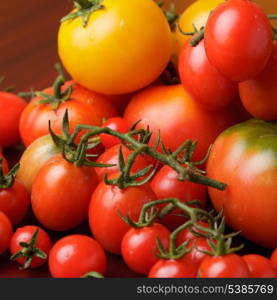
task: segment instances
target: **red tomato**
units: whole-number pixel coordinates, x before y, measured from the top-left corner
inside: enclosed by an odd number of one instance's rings
[[[98,157],[97,161],[98,163],[116,165],[116,166],[104,168],[95,168],[96,173],[99,180],[101,181],[103,178],[105,174],[110,175],[114,174],[119,172],[119,168],[118,163],[120,145],[116,145],[106,150],[103,154]],[[139,171],[145,168],[149,165],[149,162],[146,156],[140,155],[141,156],[137,156],[136,160],[132,167],[132,172],[130,173],[134,173]],[[122,149],[122,153],[125,161],[127,161],[129,155],[130,155],[132,151],[125,147],[126,146],[121,145]]]
[[[25,226],[17,229],[15,233],[14,233],[10,242],[10,250],[12,255],[13,255],[19,251],[22,250],[22,246],[20,244],[21,242],[30,243],[31,240],[36,230],[38,230],[38,234],[37,239],[35,243],[35,247],[40,250],[42,251],[48,256],[50,250],[52,246],[52,243],[48,235],[44,230],[37,226]],[[39,267],[44,264],[47,260],[34,256],[33,256],[31,261],[30,268],[35,268]],[[16,260],[19,264],[24,265],[26,261],[26,256],[22,256],[24,257],[17,258]]]
[[[102,248],[97,241],[87,236],[83,235],[69,235],[57,241],[51,250],[49,256],[49,267],[52,277],[57,278],[78,278],[83,276],[87,273],[92,271],[97,272],[103,275],[106,270],[106,256]]]
[[[276,83],[277,79],[277,42],[275,42],[273,50],[270,58],[264,70],[260,73],[254,78],[240,83],[239,86],[239,90],[241,99],[244,106],[251,115],[257,118],[265,120],[273,120],[277,119],[277,108],[276,104],[277,92],[277,87]]]
[[[81,223],[86,220],[90,198],[97,184],[97,178],[93,168],[86,166],[77,167],[75,164],[68,162],[59,154],[54,156],[43,165],[38,172],[33,184],[31,198],[33,212],[40,223],[47,228],[56,231],[62,231],[72,229]]]
[[[13,230],[11,222],[9,218],[1,211],[0,212],[0,254],[4,253],[9,247],[10,242],[13,232]]]
[[[249,270],[247,265],[245,261],[241,257],[236,254],[229,254],[222,256],[214,256],[206,257],[202,262],[199,268],[198,273],[198,277],[203,278],[249,278]]]
[[[245,0],[229,0],[218,6],[212,13],[208,20],[205,32],[205,47],[208,59],[215,68],[221,73],[231,80],[238,81],[243,81],[254,77],[263,70],[270,56],[272,49],[272,31],[270,22],[266,15],[258,5],[251,1]]]
[[[117,254],[121,254],[121,242],[125,234],[131,228],[119,217],[118,210],[124,217],[127,213],[133,221],[138,221],[141,210],[144,204],[156,200],[156,196],[148,183],[138,187],[130,187],[121,190],[116,186],[107,185],[103,182],[101,182],[93,193],[90,204],[89,211],[89,218],[90,228],[96,240],[102,245],[104,249],[112,253]]]
[[[1,119],[0,126],[0,147],[6,147],[15,145],[16,143],[20,141],[19,129],[18,128],[20,116],[23,110],[27,104],[24,100],[15,95],[11,93],[4,92],[0,92],[0,121]]]
[[[205,238],[198,238],[191,240],[188,245],[188,249],[189,247],[193,247],[191,251],[186,255],[187,260],[194,265],[198,267],[199,267],[203,260],[207,257],[209,257],[209,255],[204,253],[203,251],[206,251],[211,252],[211,250],[212,250],[207,241]]]
[[[24,110],[20,119],[20,125],[19,125],[21,137],[25,146],[29,145],[36,139],[49,133],[48,128],[48,121],[51,120],[52,129],[57,133],[61,133],[61,128],[62,120],[66,110],[68,110],[69,118],[69,123],[71,131],[73,131],[76,125],[83,124],[101,126],[103,118],[109,118],[118,114],[110,102],[103,96],[88,90],[80,85],[68,82],[62,87],[62,91],[66,90],[70,84],[73,84],[73,91],[69,99],[61,103],[55,111],[50,104],[37,104],[42,99],[38,96],[32,100]],[[53,89],[52,87],[42,91],[47,94],[53,95]]]
[[[178,234],[176,242],[178,246],[182,244],[184,242],[188,240],[194,240],[199,238],[197,236],[193,234],[191,230],[193,230],[198,233],[206,234],[205,233],[205,232],[194,227],[192,227],[190,231],[190,229],[185,229]],[[207,228],[211,227],[210,226],[207,222],[201,221],[196,222],[201,226]]]
[[[277,273],[273,265],[270,261],[270,260],[260,255],[253,254],[243,255],[242,257],[247,264],[249,269],[250,276],[248,277],[255,278],[273,278],[277,277]]]
[[[272,254],[270,259],[272,263],[276,270],[277,272],[277,249],[275,249]]]
[[[129,267],[131,269],[140,274],[147,275],[152,267],[159,259],[155,254],[160,252],[159,251],[156,245],[156,240],[158,237],[166,250],[169,246],[169,239],[170,233],[167,228],[162,225],[154,222],[151,226],[135,229],[137,228],[131,228],[124,236],[121,245],[121,253],[123,258],[125,262]]]
[[[183,202],[187,202],[193,200],[198,200],[201,202],[201,206],[205,207],[207,195],[207,190],[205,186],[198,184],[193,183],[189,181],[182,181],[178,180],[178,176],[176,172],[168,166],[163,166],[157,173],[154,177],[151,183],[151,187],[157,196],[158,199],[172,198],[177,198]],[[170,229],[174,229],[184,223],[185,219],[182,215],[182,211],[175,209],[165,216],[161,221],[164,224]],[[167,205],[161,205],[160,208],[162,208]]]
[[[8,216],[14,226],[21,222],[27,213],[29,208],[30,200],[29,194],[28,193],[25,187],[16,179],[15,180],[12,186],[12,187],[5,189],[1,189],[0,187],[0,211],[2,211]]]
[[[154,145],[160,129],[162,140],[166,146],[174,150],[179,146],[187,139],[195,140],[199,141],[198,147],[195,153],[194,159],[199,160],[203,159],[209,147],[214,141],[218,134],[231,125],[239,121],[237,113],[228,107],[215,111],[207,111],[201,106],[196,104],[187,93],[184,89],[182,85],[174,85],[170,86],[156,86],[147,88],[133,97],[125,112],[125,118],[130,124],[134,124],[137,120],[141,120],[137,127],[142,127],[146,128],[148,124],[153,132],[150,144]]]
[[[203,39],[196,47],[192,47],[189,43],[191,41],[187,41],[181,50],[179,60],[179,73],[184,86],[196,102],[205,105],[209,109],[216,109],[225,106],[238,97],[238,84],[226,78],[211,64],[207,58]]]
[[[107,121],[103,123],[102,127],[107,127],[113,130],[117,131],[121,133],[126,133],[129,131],[130,127],[128,123],[123,118],[119,117],[114,117],[116,118],[111,118],[107,120]],[[107,134],[101,134],[100,137],[102,143],[106,149],[121,143],[120,139],[117,138]]]
[[[183,259],[177,260],[169,259],[171,260],[166,260],[160,259],[151,269],[148,276],[150,278],[195,278],[196,276],[197,270],[195,266],[191,264],[184,258]]]

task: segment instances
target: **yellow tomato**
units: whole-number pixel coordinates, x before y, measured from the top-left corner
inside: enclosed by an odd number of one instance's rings
[[[189,6],[183,13],[180,17],[178,22],[181,29],[185,32],[194,32],[193,23],[198,30],[202,27],[206,25],[210,12],[217,7],[221,3],[225,0],[198,0]],[[176,29],[175,34],[177,46],[177,51],[178,53],[186,40],[190,38],[190,36],[187,36],[180,33],[178,29]]]
[[[90,14],[87,26],[83,26],[81,17],[65,21],[61,24],[58,36],[58,51],[65,68],[75,81],[88,88],[97,92],[105,94],[118,94],[129,93],[142,88],[148,85],[160,76],[169,61],[172,50],[172,39],[169,25],[161,10],[153,0],[104,0],[100,3],[105,7]]]

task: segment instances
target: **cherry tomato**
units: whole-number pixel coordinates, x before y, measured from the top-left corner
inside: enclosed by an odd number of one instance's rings
[[[204,259],[201,264],[198,271],[198,277],[203,278],[247,278],[250,276],[248,267],[245,261],[241,257],[236,254],[229,254],[222,256],[211,256]]]
[[[194,240],[200,238],[198,237],[192,233],[192,230],[196,232],[202,234],[203,234],[207,233],[194,227],[191,228],[190,229],[188,228],[183,230],[178,234],[176,242],[178,246],[182,244],[184,242],[188,240]],[[203,227],[208,228],[210,227],[210,224],[206,222],[202,221],[198,221],[197,224]]]
[[[134,96],[125,111],[124,117],[130,124],[134,124],[137,120],[141,120],[137,127],[142,127],[146,128],[149,124],[150,128],[153,133],[150,144],[154,145],[158,135],[159,129],[161,134],[161,138],[166,146],[174,150],[183,143],[186,139],[197,140],[199,143],[194,156],[194,160],[201,160],[205,156],[208,149],[215,139],[223,130],[239,121],[239,117],[236,112],[232,108],[228,106],[224,109],[213,111],[208,111],[201,106],[196,104],[184,89],[182,85],[173,85],[171,86],[155,86],[145,89]]]
[[[270,261],[270,260],[260,255],[253,254],[243,255],[242,257],[247,264],[249,269],[250,276],[248,277],[257,278],[273,278],[277,277],[277,273],[273,265]]]
[[[0,212],[0,254],[4,253],[9,247],[10,242],[13,232],[13,230],[11,222],[9,218],[1,211]]]
[[[0,92],[0,113],[1,111],[0,118],[1,122],[0,123],[0,133],[1,131],[0,140],[0,147],[6,147],[14,145],[20,141],[20,137],[18,127],[20,116],[26,105],[25,101],[17,96],[11,93],[4,92]]]
[[[216,140],[212,148],[207,165],[207,172],[210,177],[228,184],[225,191],[220,191],[210,188],[208,190],[214,208],[219,212],[224,206],[224,213],[227,224],[236,231],[240,230],[242,236],[264,247],[274,248],[277,247],[277,221],[276,217],[277,209],[277,204],[276,200],[277,194],[276,184],[277,180],[276,166],[277,162],[276,137],[276,131],[277,127],[276,122],[266,122],[255,119],[233,126],[222,133]]]
[[[50,250],[52,246],[52,243],[48,235],[44,230],[37,226],[25,226],[17,229],[16,231],[13,235],[10,242],[10,248],[11,254],[14,254],[22,250],[22,246],[19,244],[22,242],[26,243],[30,243],[34,234],[37,229],[38,233],[37,238],[35,242],[34,247],[42,251],[48,256]],[[30,268],[35,268],[39,267],[45,263],[47,259],[43,259],[34,255],[33,257],[32,255],[32,260],[30,266]],[[16,260],[19,264],[24,265],[26,262],[26,256],[24,256],[16,259]]]
[[[68,162],[59,154],[54,156],[41,167],[34,181],[31,194],[32,208],[35,215],[39,222],[46,228],[56,231],[63,231],[71,229],[75,227],[86,220],[89,203],[91,195],[97,185],[97,177],[92,167],[84,166],[79,167],[72,163]]]
[[[207,241],[205,238],[198,238],[191,240],[188,245],[188,249],[189,247],[193,247],[191,251],[186,255],[187,260],[192,264],[198,267],[199,267],[203,260],[207,257],[209,257],[210,256],[202,251],[211,252],[211,250],[212,250]]]
[[[256,76],[264,69],[272,51],[272,30],[271,25],[266,15],[258,5],[251,1],[239,0],[230,0],[218,6],[212,13],[208,20],[205,32],[205,47],[208,59],[215,68],[229,79],[236,81],[242,81],[250,79]]]
[[[105,164],[116,165],[112,167],[102,168],[97,168],[95,169],[97,176],[100,182],[102,180],[105,174],[110,175],[114,174],[119,172],[119,168],[118,163],[120,145],[116,145],[108,149],[102,154],[98,157],[97,162],[103,164]],[[149,165],[148,159],[145,156],[141,155],[136,158],[136,160],[132,167],[132,173],[138,172],[139,171],[145,168]],[[122,153],[125,161],[127,161],[129,155],[131,154],[131,150],[122,145],[121,144],[122,149]]]
[[[276,270],[277,272],[277,250],[275,249],[272,254],[270,259],[272,263]]]
[[[147,86],[157,78],[162,72],[166,66],[170,58],[172,46],[171,33],[169,25],[165,17],[159,8],[153,1],[145,0],[136,0],[130,1],[120,0],[116,1],[110,0],[103,0],[101,3],[105,9],[97,10],[91,14],[86,26],[83,25],[83,21],[81,17],[66,21],[61,24],[58,37],[58,47],[59,55],[66,69],[72,77],[79,83],[92,90],[105,94],[122,94],[131,92]]]
[[[187,41],[181,50],[179,60],[179,71],[181,79],[185,89],[190,93],[192,97],[196,102],[204,105],[209,109],[215,109],[226,106],[228,104],[238,97],[238,84],[226,78],[211,64],[207,58],[203,39],[197,46],[193,47]]]
[[[159,251],[156,245],[156,240],[158,237],[166,250],[169,246],[169,239],[170,233],[167,228],[162,225],[154,222],[151,226],[135,229],[137,228],[131,228],[124,236],[121,245],[121,253],[123,258],[125,262],[129,267],[131,269],[140,274],[147,275],[152,267],[159,259],[156,255]]]
[[[92,196],[89,209],[89,220],[90,228],[96,240],[102,245],[104,249],[112,253],[117,254],[121,254],[121,242],[125,234],[130,228],[120,217],[118,213],[119,211],[124,217],[127,213],[131,219],[137,222],[141,211],[144,204],[156,200],[156,196],[151,188],[149,184],[147,184],[137,187],[129,187],[121,190],[116,186],[107,185],[103,182],[100,182]]]
[[[31,193],[31,189],[35,178],[41,166],[45,163],[52,157],[60,152],[56,145],[54,143],[50,135],[46,135],[37,139],[28,146],[25,150],[20,159],[20,167],[18,172],[16,176],[19,181],[24,184],[29,193]]]
[[[197,270],[195,266],[191,264],[184,258],[183,259],[177,260],[169,259],[171,260],[166,260],[160,259],[151,269],[148,276],[150,278],[195,278],[196,276]]]
[[[55,243],[50,252],[49,257],[49,267],[52,277],[57,278],[78,278],[83,276],[92,271],[100,273],[102,276],[106,270],[106,256],[103,249],[98,242],[88,236],[75,234],[64,237]]]
[[[64,91],[72,84],[73,91],[69,99],[60,104],[57,109],[53,109],[50,104],[38,103],[41,99],[40,97],[35,97],[27,106],[24,110],[21,116],[19,125],[21,137],[25,146],[29,145],[36,139],[49,133],[48,126],[48,122],[50,119],[52,128],[55,133],[61,133],[61,128],[62,120],[66,111],[68,109],[70,130],[73,131],[76,126],[80,124],[93,125],[101,126],[103,118],[109,118],[118,114],[110,102],[103,96],[88,90],[85,88],[71,81],[64,84],[61,90]],[[46,94],[53,95],[53,88],[51,87],[42,91]]]
[[[30,202],[30,198],[28,193],[26,189],[23,184],[16,179],[11,187],[6,189],[2,188],[2,190],[0,187],[0,211],[2,211],[8,216],[11,221],[13,225],[18,225],[23,219],[27,213],[29,208]]]
[[[107,121],[103,123],[102,127],[107,127],[113,130],[117,131],[121,133],[126,133],[129,131],[130,127],[129,125],[123,118],[119,117],[114,117],[116,118],[111,118],[107,120]],[[107,150],[107,148],[111,148],[113,146],[121,143],[121,141],[117,138],[107,134],[101,134],[100,137],[102,143],[105,147]]]
[[[172,198],[177,198],[183,202],[187,202],[193,200],[198,200],[201,202],[201,206],[205,207],[207,195],[207,190],[205,186],[198,184],[193,183],[189,181],[182,181],[178,180],[178,176],[176,172],[168,166],[163,166],[156,174],[151,182],[151,186],[153,190],[159,199]],[[174,209],[161,220],[161,222],[171,229],[174,229],[184,223],[185,219],[180,210]],[[167,205],[161,205],[158,207],[162,208]]]
[[[239,86],[239,90],[241,99],[244,106],[251,115],[257,118],[265,120],[273,120],[277,119],[277,109],[275,104],[275,100],[277,96],[277,88],[276,84],[277,76],[277,44],[275,41],[273,50],[270,58],[264,70],[260,73],[254,78],[240,83]]]

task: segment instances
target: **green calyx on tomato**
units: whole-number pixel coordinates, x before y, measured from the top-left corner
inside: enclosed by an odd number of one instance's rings
[[[85,274],[85,275],[80,278],[104,278],[104,276],[98,272],[92,271]]]
[[[15,176],[19,168],[19,163],[14,166],[8,173],[9,174],[4,175],[3,168],[3,158],[0,158],[0,189],[8,189],[13,186],[14,180],[15,180]]]
[[[26,257],[26,260],[24,264],[20,269],[23,270],[28,269],[32,263],[33,257],[37,257],[41,259],[46,260],[47,258],[47,254],[40,249],[36,247],[39,231],[40,230],[36,229],[30,241],[31,242],[20,242],[19,245],[23,248],[17,252],[10,257],[11,260],[14,261],[22,257]]]
[[[105,8],[102,4],[103,0],[76,0],[74,1],[73,1],[75,8],[75,10],[71,13],[62,18],[61,21],[62,22],[80,17],[82,18],[83,22],[83,27],[86,27],[88,21],[91,14],[96,11]]]

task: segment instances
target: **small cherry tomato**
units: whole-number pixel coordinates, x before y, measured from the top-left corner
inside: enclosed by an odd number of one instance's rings
[[[253,254],[243,255],[242,257],[247,264],[249,269],[250,276],[248,277],[255,278],[276,278],[277,276],[277,272],[274,267],[270,260],[260,255]]]
[[[102,127],[107,127],[113,130],[117,131],[121,133],[126,133],[129,131],[130,127],[127,122],[127,121],[120,117],[114,117],[116,118],[111,118],[107,120],[107,121],[103,123]],[[120,139],[117,138],[108,134],[101,134],[100,137],[102,143],[106,149],[121,143]]]
[[[239,255],[235,254],[228,254],[223,256],[210,256],[205,258],[200,265],[198,271],[198,277],[203,278],[247,278],[250,276],[248,267],[246,262]]]
[[[272,263],[276,270],[277,272],[277,249],[275,249],[272,254],[270,259]]]
[[[12,259],[15,260],[25,268],[35,268],[39,267],[45,263],[50,250],[52,246],[52,243],[48,235],[44,230],[37,226],[25,226],[17,229],[15,233],[14,233],[10,242],[10,250],[12,255]]]
[[[272,39],[272,28],[267,16],[258,5],[251,1],[246,0],[229,0],[219,5],[212,13],[208,20],[205,30],[205,47],[208,59],[211,63],[218,71],[231,80],[238,81],[242,81],[250,79],[259,74],[265,67],[271,54],[273,44]]]
[[[12,225],[10,220],[1,210],[0,212],[0,254],[4,253],[9,247],[10,241],[12,237],[13,231]]]
[[[156,255],[159,251],[156,244],[156,239],[159,238],[159,239],[166,250],[168,249],[169,245],[169,239],[170,233],[167,228],[162,225],[157,223],[153,223],[152,225],[146,227],[140,228],[131,228],[124,236],[121,245],[121,253],[123,258],[125,262],[129,267],[131,269],[140,274],[147,275],[152,267],[159,259]]]
[[[20,141],[19,128],[18,130],[20,116],[22,112],[27,105],[25,101],[17,96],[11,93],[4,92],[0,92],[0,133],[1,131],[0,138],[0,147],[6,147],[15,145],[16,143]]]
[[[96,240],[102,245],[104,249],[112,253],[117,254],[121,254],[121,243],[124,236],[131,227],[123,221],[119,215],[118,212],[124,216],[128,214],[133,221],[138,221],[141,210],[144,204],[156,200],[156,196],[148,183],[137,187],[129,187],[121,190],[119,187],[105,184],[102,180],[92,195],[89,210],[89,220],[90,228]]]
[[[52,248],[49,255],[49,267],[52,277],[57,278],[79,278],[85,275],[90,272],[97,272],[103,275],[106,270],[106,256],[104,251],[98,242],[90,237],[83,235],[69,235],[57,241]]]
[[[199,238],[199,237],[193,234],[192,230],[196,232],[197,233],[203,234],[207,233],[194,227],[193,227],[182,230],[178,235],[176,241],[177,245],[181,245],[184,242],[188,240],[194,240]],[[206,222],[202,221],[198,221],[197,224],[203,227],[208,228],[210,227],[210,224]]]

